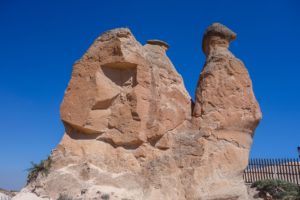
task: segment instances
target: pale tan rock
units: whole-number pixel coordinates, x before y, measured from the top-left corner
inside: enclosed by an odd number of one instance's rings
[[[228,49],[230,42],[236,38],[236,34],[221,24],[215,23],[210,26],[205,33],[203,39],[203,50],[207,57],[205,64],[200,76],[196,93],[196,100],[193,112],[193,127],[199,128],[201,132],[205,132],[206,137],[210,142],[207,144],[201,169],[202,173],[211,173],[210,178],[212,181],[208,180],[199,185],[206,186],[208,191],[211,191],[212,195],[208,194],[207,199],[215,195],[220,196],[232,196],[236,195],[238,199],[246,199],[246,188],[242,183],[242,178],[243,170],[247,167],[249,153],[252,142],[252,137],[257,126],[261,118],[261,111],[253,93],[251,80],[246,69],[241,61],[236,58]],[[198,180],[205,180],[205,177],[199,177]],[[207,165],[209,168],[205,169]]]
[[[52,199],[57,199],[60,194],[66,194],[78,199],[100,199],[107,198],[119,200],[129,199],[134,200],[227,200],[233,199],[248,200],[248,194],[242,178],[242,173],[247,164],[254,131],[261,117],[261,112],[253,94],[251,81],[244,65],[228,50],[229,42],[237,36],[223,25],[214,24],[207,29],[203,39],[203,50],[207,57],[206,62],[198,83],[195,105],[192,109],[192,101],[184,86],[183,81],[166,54],[169,45],[159,40],[150,40],[143,46],[137,41],[128,29],[115,29],[102,34],[74,66],[71,79],[61,106],[61,117],[66,128],[66,132],[57,148],[51,153],[52,165],[48,176],[39,175],[37,179],[28,185],[25,189],[41,197],[48,196]]]
[[[48,200],[51,198],[45,198],[39,197],[34,193],[30,192],[25,189],[22,190],[22,191],[12,198],[12,200]]]
[[[186,120],[190,118],[190,97],[184,87],[182,79],[175,69],[165,53],[167,49],[167,45],[162,42],[154,41],[150,41],[148,45],[143,46],[138,43],[128,29],[117,29],[108,32],[99,37],[79,61],[74,66],[71,80],[65,94],[64,100],[61,106],[61,116],[67,127],[71,127],[79,132],[83,134],[103,134],[97,139],[109,142],[116,146],[130,146],[135,147],[140,145],[144,142],[149,141],[154,145],[159,138],[166,132],[175,128]]]
[[[194,121],[198,123],[199,127],[208,131],[217,133],[222,130],[222,136],[226,131],[230,136],[232,130],[238,134],[238,132],[245,133],[252,135],[261,117],[261,113],[257,102],[253,93],[251,80],[246,69],[241,61],[235,58],[233,54],[228,49],[230,41],[236,38],[236,34],[221,24],[215,23],[208,28],[203,38],[203,50],[207,57],[205,65],[200,76],[196,93],[196,100],[193,112]]]

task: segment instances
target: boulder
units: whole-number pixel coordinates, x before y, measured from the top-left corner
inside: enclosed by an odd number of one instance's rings
[[[206,61],[199,79],[194,104],[186,90],[182,79],[166,54],[169,44],[159,40],[150,40],[143,46],[134,37],[130,30],[125,28],[111,30],[98,37],[81,59],[74,64],[71,78],[61,105],[61,118],[65,126],[65,133],[61,141],[51,154],[52,164],[48,175],[41,174],[33,181],[28,184],[25,189],[40,197],[56,199],[61,195],[68,195],[74,199],[159,200],[223,200],[248,199],[247,189],[242,178],[243,171],[247,165],[249,153],[255,129],[261,117],[259,106],[254,96],[250,77],[242,62],[236,58],[228,49],[230,42],[236,38],[236,34],[223,25],[216,23],[207,28],[203,38],[203,50],[206,56]]]

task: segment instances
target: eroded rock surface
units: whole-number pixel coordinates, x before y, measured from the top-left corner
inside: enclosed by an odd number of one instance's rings
[[[137,41],[129,30],[124,28],[111,30],[101,35],[78,62],[74,64],[71,80],[66,91],[61,108],[61,117],[66,129],[61,142],[51,154],[52,166],[48,176],[39,175],[37,179],[29,184],[25,189],[43,198],[57,199],[60,194],[67,194],[75,199],[158,200],[221,200],[248,199],[247,190],[243,183],[242,174],[247,164],[254,131],[261,117],[261,113],[253,93],[251,81],[244,65],[228,49],[230,43],[237,35],[221,24],[212,24],[206,31],[203,38],[203,50],[207,58],[202,72],[200,76],[196,93],[196,101],[194,107],[180,76],[166,54],[169,45],[159,40],[150,40],[143,46]]]
[[[144,47],[136,40],[128,29],[116,29],[105,33],[97,39],[85,54],[74,66],[71,80],[65,94],[64,100],[61,106],[61,117],[69,131],[66,132],[73,136],[71,129],[75,130],[84,136],[89,137],[97,136],[97,140],[108,142],[115,147],[120,146],[128,148],[136,148],[146,142],[150,142],[153,146],[166,133],[174,129],[190,118],[191,114],[191,100],[183,84],[182,78],[176,71],[174,67],[166,55],[167,46],[157,41],[149,41]]]

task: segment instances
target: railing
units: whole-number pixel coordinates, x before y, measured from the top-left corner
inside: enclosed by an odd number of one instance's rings
[[[259,180],[274,179],[272,180],[276,179],[283,180],[289,182],[294,183],[300,186],[300,160],[298,159],[250,159],[249,162],[248,166],[244,172],[243,176],[246,183],[252,183]]]
[[[11,200],[11,198],[7,196],[4,196],[4,195],[0,193],[0,200]]]

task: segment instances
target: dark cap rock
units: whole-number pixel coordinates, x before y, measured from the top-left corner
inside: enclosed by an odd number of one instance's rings
[[[166,42],[159,40],[148,40],[147,43],[148,44],[160,46],[165,47],[167,50],[169,48],[169,44],[166,43]]]
[[[231,30],[227,27],[219,23],[214,23],[208,27],[205,32],[203,38],[204,39],[211,36],[218,36],[225,39],[229,41],[229,42],[235,39],[236,37],[236,33]]]

